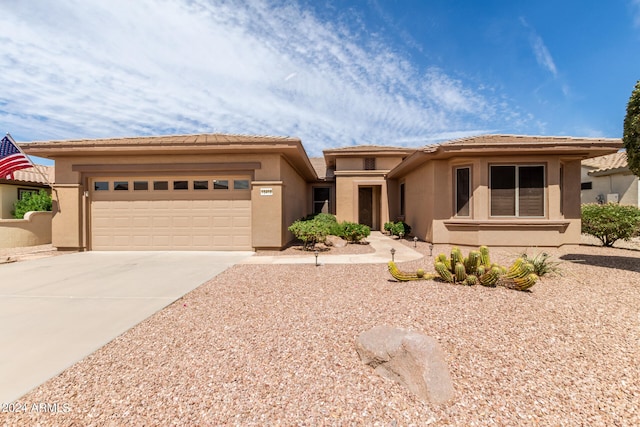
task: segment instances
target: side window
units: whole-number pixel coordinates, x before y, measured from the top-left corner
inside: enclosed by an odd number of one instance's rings
[[[133,186],[134,191],[145,191],[149,189],[148,181],[134,181]]]
[[[245,190],[249,189],[249,181],[247,180],[234,180],[234,190]]]
[[[455,199],[456,203],[455,208],[456,212],[456,216],[466,217],[470,216],[470,209],[471,187],[470,183],[471,173],[470,167],[460,167],[455,169]]]
[[[109,189],[109,182],[105,181],[95,181],[94,184],[94,191],[108,191]]]
[[[213,186],[214,190],[227,190],[229,189],[229,185],[228,180],[214,180],[213,182]]]
[[[114,181],[114,190],[117,191],[128,191],[129,187],[129,182],[127,181]]]
[[[154,181],[153,186],[154,191],[168,190],[168,181]]]

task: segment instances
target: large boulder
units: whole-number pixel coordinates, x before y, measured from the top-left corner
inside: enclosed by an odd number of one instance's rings
[[[340,237],[332,235],[328,235],[330,236],[327,236],[325,242],[328,246],[332,246],[337,248],[341,248],[346,246],[348,242]]]
[[[422,400],[437,404],[443,403],[452,398],[455,393],[443,352],[435,339],[418,332],[387,326],[378,326],[360,334],[356,339],[356,349],[362,361],[366,364],[374,368],[376,373],[401,384],[417,395]]]

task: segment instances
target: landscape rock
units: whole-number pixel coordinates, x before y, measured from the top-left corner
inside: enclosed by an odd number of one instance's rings
[[[330,235],[326,237],[326,242],[327,246],[333,246],[337,248],[341,248],[346,246],[347,245],[347,241],[337,236]]]
[[[356,339],[356,349],[362,361],[375,369],[375,372],[384,377],[395,381],[406,387],[421,399],[428,402],[438,404],[444,403],[453,397],[454,390],[443,352],[436,340],[419,332],[387,326],[378,326],[360,334]]]

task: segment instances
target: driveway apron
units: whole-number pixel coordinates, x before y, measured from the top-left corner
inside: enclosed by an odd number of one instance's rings
[[[31,390],[92,353],[121,334],[233,265],[251,256],[253,252],[85,252],[0,265],[0,324],[3,328],[0,350],[0,403],[14,402]]]

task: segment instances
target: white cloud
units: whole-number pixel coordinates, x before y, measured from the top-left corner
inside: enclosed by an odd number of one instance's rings
[[[438,135],[466,133],[482,127],[506,109],[438,69],[419,70],[379,39],[367,37],[361,28],[322,21],[296,4],[256,0],[241,1],[177,0],[59,0],[50,3],[43,0],[0,4],[0,45],[3,53],[0,57],[0,122],[16,135],[24,135],[24,139],[43,139],[207,132],[291,135],[300,137],[311,155],[318,154],[320,149],[356,143],[397,144],[417,136],[426,140]],[[541,42],[540,60],[556,73],[552,58]]]
[[[542,38],[537,33],[522,16],[519,21],[529,30],[530,34],[529,38],[531,47],[535,56],[536,60],[540,66],[544,68],[548,71],[555,77],[557,77],[558,73],[555,63],[552,56]]]
[[[640,0],[630,0],[630,5],[632,17],[634,24],[636,27],[640,27]]]

